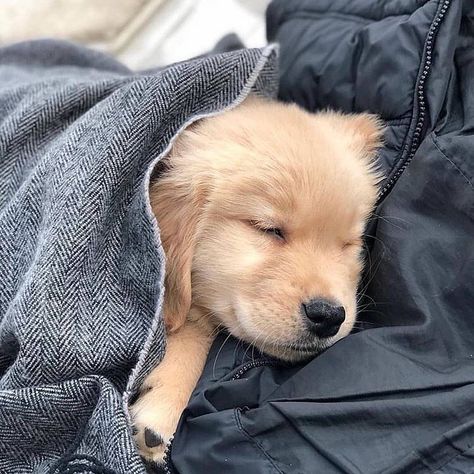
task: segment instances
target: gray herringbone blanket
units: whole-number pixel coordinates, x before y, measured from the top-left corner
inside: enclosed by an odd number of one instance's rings
[[[0,50],[0,473],[58,473],[62,472],[141,473],[145,470],[133,445],[126,404],[150,366],[158,362],[165,347],[160,311],[163,292],[163,258],[157,225],[152,217],[147,197],[147,186],[152,167],[166,151],[174,135],[189,121],[239,102],[253,89],[259,93],[274,94],[276,82],[274,48],[241,51],[180,63],[155,73],[134,74],[108,57],[72,45],[46,40],[15,45]]]

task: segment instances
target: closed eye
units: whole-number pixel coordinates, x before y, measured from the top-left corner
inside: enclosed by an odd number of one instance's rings
[[[267,227],[258,222],[254,221],[249,221],[249,222],[252,226],[253,227],[260,232],[272,237],[278,240],[284,241],[285,239],[285,235],[284,230],[278,227]]]
[[[358,239],[349,240],[344,242],[342,247],[343,249],[347,249],[356,247],[360,247],[362,242],[360,238],[356,238]]]
[[[280,228],[260,228],[262,229],[258,229],[266,234],[271,235],[273,235],[272,236],[281,240],[285,240],[283,239],[285,238],[283,232]]]

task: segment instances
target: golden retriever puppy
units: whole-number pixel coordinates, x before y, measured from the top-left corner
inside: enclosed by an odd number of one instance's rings
[[[372,115],[344,115],[332,112],[311,114],[298,107],[251,97],[236,108],[198,122],[182,132],[166,160],[165,170],[150,189],[151,203],[160,228],[163,247],[167,256],[163,313],[168,335],[166,353],[162,361],[145,380],[141,395],[131,408],[139,451],[146,458],[160,464],[167,443],[175,429],[203,368],[215,328],[221,324],[236,337],[253,344],[272,356],[289,361],[298,361],[313,356],[350,333],[356,317],[356,292],[361,271],[361,240],[366,222],[376,200],[379,177],[372,160],[381,138],[381,125]]]

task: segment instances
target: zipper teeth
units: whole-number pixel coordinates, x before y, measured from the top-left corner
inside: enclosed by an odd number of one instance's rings
[[[237,372],[234,375],[230,380],[235,380],[239,379],[247,372],[253,368],[266,365],[274,365],[274,362],[270,360],[266,359],[261,359],[248,363],[241,367],[241,369]]]
[[[165,474],[173,474],[174,472],[174,468],[172,467],[171,460],[171,448],[172,446],[173,438],[171,438],[166,446],[164,454],[164,459],[163,457],[164,464],[163,466]]]
[[[425,86],[428,76],[431,70],[432,56],[435,39],[441,23],[450,5],[451,0],[444,0],[439,9],[429,29],[426,41],[425,52],[424,66],[417,85],[417,97],[419,109],[417,122],[413,136],[410,150],[407,157],[404,161],[402,165],[385,185],[379,194],[378,201],[382,199],[393,186],[412,160],[419,146],[425,122],[426,107]]]

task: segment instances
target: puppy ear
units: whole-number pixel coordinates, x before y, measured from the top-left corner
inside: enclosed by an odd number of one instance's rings
[[[167,331],[172,332],[180,328],[185,322],[191,307],[192,299],[191,273],[199,217],[202,206],[195,193],[194,188],[182,173],[171,167],[150,187],[150,199],[160,230],[161,239],[166,258],[165,288],[163,313]]]
[[[348,132],[352,146],[360,152],[366,157],[373,158],[375,151],[383,145],[383,135],[385,127],[380,117],[374,114],[365,113],[357,114],[342,114],[335,112],[328,112],[328,115],[331,120],[333,126],[336,130]]]
[[[372,114],[365,113],[352,115],[347,117],[347,124],[352,130],[356,142],[368,156],[372,156],[378,148],[382,147],[383,141],[383,135],[385,127],[379,116]]]

